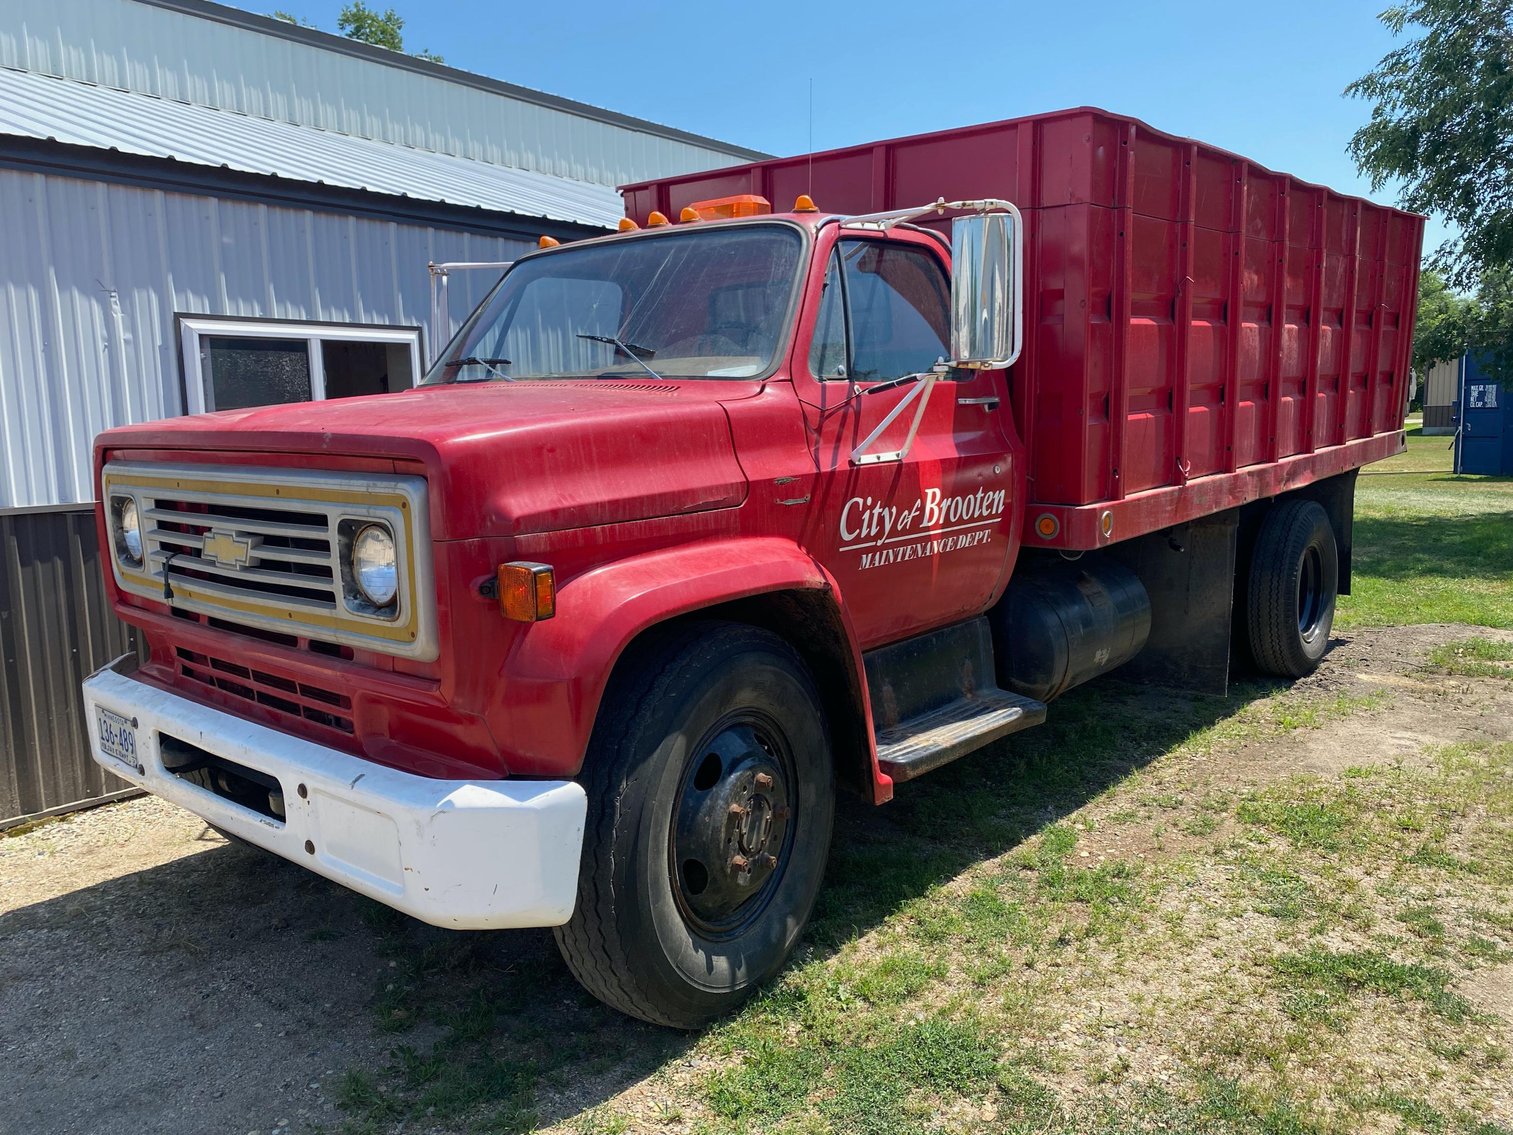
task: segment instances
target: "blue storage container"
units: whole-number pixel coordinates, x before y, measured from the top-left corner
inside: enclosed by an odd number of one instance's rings
[[[1469,354],[1463,359],[1460,389],[1460,425],[1455,448],[1455,471],[1459,473],[1513,476],[1513,382],[1504,385],[1487,373],[1485,357]]]

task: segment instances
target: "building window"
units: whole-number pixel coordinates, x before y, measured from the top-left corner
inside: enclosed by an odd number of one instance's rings
[[[193,413],[389,392],[412,387],[420,374],[420,329],[416,328],[357,325],[280,323],[184,316],[180,321],[186,390],[186,412]]]

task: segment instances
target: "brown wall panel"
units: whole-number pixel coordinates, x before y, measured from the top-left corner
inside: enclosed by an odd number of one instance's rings
[[[101,577],[100,556],[92,509],[71,508],[0,513],[0,826],[21,817],[87,803],[130,787],[126,782],[105,772],[90,759],[80,689],[83,679],[97,667],[134,648],[136,635],[114,617],[106,600]]]

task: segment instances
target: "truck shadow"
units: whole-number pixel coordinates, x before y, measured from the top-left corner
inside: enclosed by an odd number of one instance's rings
[[[259,852],[227,845],[0,916],[0,938],[10,943],[0,972],[0,1047],[12,1055],[0,1091],[40,1114],[42,1129],[112,1131],[270,1128],[287,1117],[290,1131],[347,1126],[363,1131],[485,1122],[489,1130],[527,1130],[578,1115],[686,1055],[696,1038],[632,1021],[601,1006],[573,983],[546,931],[461,934],[424,926]],[[804,947],[805,957],[823,959],[918,896],[983,859],[1006,853],[1188,738],[1278,687],[1248,682],[1224,699],[1104,682],[1057,701],[1046,724],[898,789],[895,801],[881,810],[849,797],[840,806],[828,879]],[[152,1098],[134,1109],[121,1102],[141,1093],[141,1080],[119,1053],[150,1045],[160,1072]],[[44,1031],[24,1027],[26,1020],[50,1022]]]

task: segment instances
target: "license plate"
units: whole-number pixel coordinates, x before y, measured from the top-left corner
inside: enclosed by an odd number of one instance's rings
[[[96,709],[99,743],[102,751],[136,771],[141,771],[137,750],[136,730],[132,721],[97,705]]]

